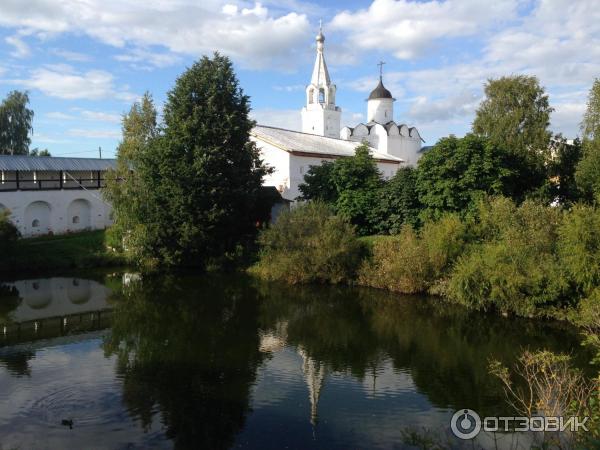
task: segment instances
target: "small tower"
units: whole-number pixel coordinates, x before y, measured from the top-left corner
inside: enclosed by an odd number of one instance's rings
[[[368,105],[367,118],[368,122],[376,122],[382,124],[386,124],[391,121],[393,121],[393,103],[395,100],[389,90],[384,87],[382,80],[383,61],[379,63],[380,69],[380,77],[379,82],[375,89],[370,94],[368,100]]]
[[[320,27],[319,33],[316,37],[317,47],[317,54],[310,84],[306,87],[306,105],[302,110],[302,131],[308,133],[335,138],[339,138],[340,134],[341,109],[335,105],[336,86],[331,81],[325,61],[324,54],[324,44],[325,38]]]

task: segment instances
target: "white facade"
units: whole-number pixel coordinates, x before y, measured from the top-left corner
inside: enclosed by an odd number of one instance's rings
[[[306,105],[301,112],[303,132],[317,135],[338,138],[340,133],[341,113],[341,109],[335,105],[336,86],[332,84],[324,58],[324,37],[321,30],[316,38],[317,44],[317,53],[310,84],[306,88]]]
[[[11,214],[10,218],[24,237],[30,237],[52,233],[57,234],[97,229],[103,229],[112,224],[111,215],[111,207],[99,199],[101,193],[82,190],[42,190],[40,191],[24,191],[0,192],[0,209],[9,209]]]
[[[275,186],[285,200],[295,201],[301,194],[298,186],[304,182],[304,177],[311,166],[319,166],[325,161],[333,161],[341,157],[349,157],[354,155],[358,143],[351,141],[332,138],[278,128],[258,125],[252,130],[251,138],[260,150],[262,159],[273,169],[272,173],[265,178],[264,185]],[[403,163],[402,159],[394,156],[378,152],[375,148],[371,148],[371,153],[375,160],[378,168],[385,178],[391,178]]]
[[[9,209],[10,218],[24,237],[30,237],[49,234],[60,234],[86,230],[103,229],[112,224],[110,205],[103,201],[100,188],[104,185],[104,175],[107,170],[115,165],[115,161],[83,158],[58,158],[3,155],[0,158],[0,210]]]

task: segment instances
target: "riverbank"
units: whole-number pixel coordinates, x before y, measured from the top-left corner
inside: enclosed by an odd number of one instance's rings
[[[7,255],[3,255],[0,259],[0,273],[11,273],[36,272],[52,270],[97,268],[102,267],[119,267],[127,265],[125,259],[118,254],[109,250],[105,244],[105,230],[97,230],[63,235],[47,236],[29,239],[21,239],[15,242]]]

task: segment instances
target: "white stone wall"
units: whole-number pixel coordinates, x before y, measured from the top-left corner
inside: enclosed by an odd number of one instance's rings
[[[103,229],[112,224],[111,214],[112,208],[101,200],[102,196],[100,190],[43,190],[0,192],[0,209],[10,209],[12,222],[16,225],[24,237],[30,237],[52,233],[57,234],[80,231],[88,229]]]

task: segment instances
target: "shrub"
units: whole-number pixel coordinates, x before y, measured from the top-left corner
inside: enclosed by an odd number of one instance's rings
[[[259,237],[261,248],[258,262],[251,271],[267,279],[281,280],[293,283],[319,282],[326,283],[338,283],[351,280],[355,274],[363,255],[363,244],[357,239],[354,228],[346,219],[332,214],[328,206],[318,201],[303,203],[290,211],[282,213],[275,224],[261,233]]]
[[[0,251],[4,252],[8,250],[20,236],[20,233],[17,228],[10,220],[10,212],[7,210],[0,210]]]
[[[568,276],[575,284],[582,295],[586,295],[596,287],[600,285],[600,211],[595,208],[583,206],[575,206],[565,217],[559,232],[559,241],[558,246],[560,261]]]
[[[373,242],[371,258],[364,262],[359,273],[359,283],[372,287],[383,288],[402,293],[415,293],[428,291],[444,281],[444,278],[455,259],[464,251],[466,243],[466,227],[456,215],[447,215],[435,222],[426,223],[420,232],[416,232],[411,226],[404,226],[399,235],[378,239]]]
[[[507,199],[497,199],[480,205],[479,215],[482,221],[475,228],[477,237],[482,243],[473,247],[471,251],[459,258],[450,277],[447,293],[451,299],[468,306],[486,310],[494,308],[502,312],[510,312],[525,316],[532,315],[539,306],[557,306],[564,297],[567,287],[556,256],[557,234],[562,215],[560,211],[528,200],[518,209]]]

